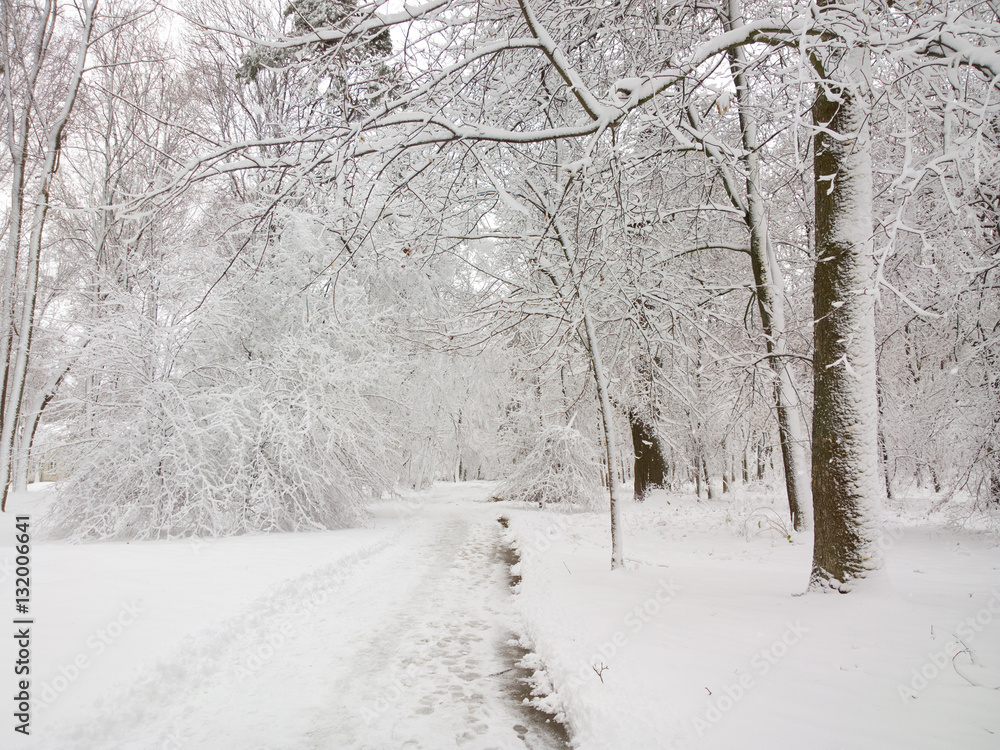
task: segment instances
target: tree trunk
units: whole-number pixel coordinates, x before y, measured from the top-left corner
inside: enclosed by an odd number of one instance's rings
[[[811,113],[818,133],[814,136],[815,224],[817,259],[814,282],[814,393],[812,487],[815,515],[815,540],[810,589],[832,588],[844,592],[882,566],[880,546],[882,501],[885,493],[878,474],[878,414],[876,384],[872,177],[869,122],[870,66],[865,50],[857,48],[833,54],[826,70],[837,72],[835,81],[828,75],[821,85]]]
[[[663,486],[666,470],[666,466],[658,440],[654,432],[647,422],[634,408],[628,414],[631,430],[634,458],[634,494],[636,501],[643,501],[649,489]]]
[[[881,385],[877,383],[877,400],[879,416],[878,429],[878,443],[880,455],[880,462],[884,483],[886,495],[890,501],[894,499],[894,496],[891,484],[890,461],[882,416],[883,410],[883,398]]]
[[[0,510],[5,511],[14,460],[17,428],[20,421],[33,333],[43,229],[49,205],[49,190],[58,167],[64,129],[68,123],[83,78],[97,0],[84,7],[84,21],[76,63],[62,106],[45,137],[45,156],[39,169],[38,186],[34,199],[34,209],[29,236],[25,266],[25,281],[21,296],[21,309],[16,351],[12,347],[8,350],[5,372],[3,415],[0,427],[0,491],[2,495]],[[42,15],[43,26],[52,22],[54,10],[52,3],[47,3]],[[9,252],[16,254],[19,238],[12,233]],[[34,90],[26,91],[25,107],[31,107]],[[19,208],[23,203],[23,184],[20,184],[22,193],[14,203]],[[44,44],[36,50],[39,63],[44,52]],[[13,289],[15,280],[11,279],[10,284]],[[12,218],[11,229],[16,227]]]
[[[13,492],[24,492],[27,488],[27,477],[29,466],[29,460],[27,444],[27,435],[23,415],[16,429],[12,453],[12,469],[11,484]]]
[[[784,310],[784,281],[770,240],[763,197],[760,192],[759,142],[745,70],[747,64],[743,47],[733,47],[728,54],[730,70],[734,80],[746,164],[746,204],[742,207],[750,235],[750,252],[756,297],[770,365],[776,377],[775,399],[786,491],[792,525],[797,532],[811,528],[812,521],[809,473],[806,457],[807,433],[802,415],[798,388],[787,358],[787,340]],[[739,0],[729,0],[728,15],[725,26],[728,31],[744,22]]]
[[[766,448],[766,434],[762,433],[756,445],[756,460],[757,466],[756,473],[758,482],[763,482],[766,471],[766,462],[765,458]]]
[[[611,570],[623,567],[624,563],[620,520],[622,489],[615,463],[618,452],[618,439],[614,419],[614,412],[608,392],[608,385],[605,374],[596,330],[589,312],[584,306],[583,318],[585,333],[585,344],[589,353],[597,390],[603,425],[604,443],[606,452],[610,505],[612,551]]]
[[[13,76],[9,73],[3,77],[6,85],[3,94],[8,103],[7,111],[8,147],[12,160],[11,195],[7,226],[7,252],[4,263],[0,303],[3,307],[0,317],[0,339],[4,368],[0,391],[0,475],[2,496],[0,510],[5,510],[11,469],[13,443],[19,404],[14,404],[9,396],[13,390],[14,371],[12,359],[14,348],[18,261],[20,253],[24,206],[25,177],[32,96],[41,68],[55,10],[48,1],[40,11],[37,33],[30,48],[32,58],[22,90],[12,90]],[[5,33],[1,35],[3,58],[0,63],[9,70],[12,66],[14,53],[27,56],[29,49],[11,50],[8,45],[10,36]],[[2,7],[3,20],[8,27],[14,23],[10,15],[13,6],[4,3]],[[15,109],[17,104],[24,104],[19,113]],[[26,101],[19,101],[27,93]]]

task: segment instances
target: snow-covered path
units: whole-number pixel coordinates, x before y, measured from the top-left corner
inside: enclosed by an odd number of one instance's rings
[[[317,750],[466,748],[470,750],[559,747],[559,740],[533,712],[519,705],[509,647],[512,616],[506,569],[499,555],[500,528],[495,508],[459,497],[453,487],[432,495],[381,544],[289,580],[220,625],[195,633],[179,649],[143,670],[135,683],[123,686],[119,694],[38,746],[66,748],[177,748]]]

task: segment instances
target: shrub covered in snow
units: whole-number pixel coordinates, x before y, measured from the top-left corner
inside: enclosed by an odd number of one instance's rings
[[[592,508],[599,504],[602,491],[600,480],[601,469],[595,448],[583,434],[570,426],[551,426],[543,430],[531,452],[518,463],[512,475],[499,486],[497,494],[501,499],[542,504],[558,504]]]
[[[398,393],[403,374],[390,355],[391,342],[377,308],[370,306],[362,288],[344,286],[338,310],[331,295],[295,293],[307,284],[307,273],[280,256],[271,261],[278,266],[247,281],[240,297],[220,295],[209,299],[198,320],[188,325],[152,324],[141,315],[120,315],[106,332],[98,330],[78,367],[96,383],[84,394],[88,409],[77,418],[72,476],[60,482],[48,522],[55,536],[74,538],[166,538],[191,535],[217,536],[246,533],[337,528],[356,524],[366,517],[365,501],[393,488],[399,464],[399,415],[404,409],[386,394]],[[113,370],[103,365],[116,353],[119,365]]]
[[[188,390],[166,382],[147,392],[143,408],[124,415],[120,423],[102,425],[71,478],[61,486],[49,522],[57,536],[73,538],[164,538],[194,534],[212,536],[258,532],[336,528],[355,524],[363,514],[362,498],[391,485],[391,477],[379,477],[377,468],[387,463],[377,448],[359,445],[345,424],[336,424],[327,410],[313,409],[290,394],[268,393],[248,386],[234,392]]]

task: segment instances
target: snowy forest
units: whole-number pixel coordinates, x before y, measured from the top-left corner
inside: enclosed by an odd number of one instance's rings
[[[789,593],[845,592],[810,605],[837,619],[880,589],[899,525],[939,516],[987,530],[976,558],[984,592],[1000,583],[995,533],[1000,503],[1000,11],[997,0],[395,0],[0,0],[4,194],[0,414],[0,487],[11,527],[29,488],[50,488],[34,532],[57,552],[165,543],[219,545],[270,532],[367,533],[384,523],[385,502],[421,505],[433,488],[452,500],[467,485],[517,552],[527,665],[537,658],[534,702],[567,723],[574,748],[694,747],[660,726],[651,744],[607,717],[636,698],[624,693],[596,713],[586,696],[617,674],[603,650],[583,686],[559,680],[559,646],[545,652],[545,595],[526,576],[532,565],[552,576],[575,563],[524,543],[539,523],[567,545],[581,533],[596,546],[594,576],[664,572],[644,532],[679,513],[702,531],[728,525],[771,549],[795,548]],[[950,678],[983,693],[960,720],[999,714],[1000,651],[979,654],[964,638],[969,663],[948,651]],[[128,747],[229,747],[202,736],[164,745],[163,734]],[[454,747],[358,737],[331,747]],[[78,735],[79,747],[118,747],[121,740]],[[988,747],[982,729],[950,747]],[[260,747],[326,747],[277,739]]]

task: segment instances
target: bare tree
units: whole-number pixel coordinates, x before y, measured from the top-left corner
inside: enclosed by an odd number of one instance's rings
[[[60,16],[57,0],[47,0],[41,8],[32,7],[17,11],[12,4],[3,4],[4,26],[2,56],[6,140],[12,163],[11,200],[7,225],[7,254],[3,279],[3,314],[0,320],[0,338],[5,366],[0,413],[0,483],[3,495],[1,508],[5,510],[10,485],[13,459],[16,453],[37,305],[39,272],[45,224],[50,204],[50,190],[57,170],[65,132],[82,83],[94,25],[97,0],[79,6],[78,49],[65,83],[58,79],[46,81],[43,69],[52,63],[58,47],[54,39]],[[27,180],[31,144],[37,139],[44,144],[34,169],[34,181]],[[48,109],[45,95],[62,102],[49,121],[36,119],[37,113]],[[28,226],[24,226],[25,215],[31,216]]]

